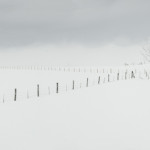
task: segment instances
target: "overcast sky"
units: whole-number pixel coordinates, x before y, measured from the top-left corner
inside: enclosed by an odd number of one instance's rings
[[[150,0],[0,0],[0,50],[3,51],[7,49],[17,49],[21,50],[26,48],[30,49],[34,47],[39,49],[39,44],[41,49],[48,45],[57,47],[59,45],[65,45],[76,52],[77,45],[84,48],[84,51],[90,51],[96,49],[97,52],[99,47],[101,49],[104,47],[112,47],[109,45],[114,45],[118,47],[122,47],[124,51],[125,50],[132,49],[128,48],[134,46],[143,46],[139,44],[141,44],[149,38],[150,32],[150,21],[149,17],[150,11],[149,7],[150,5]],[[50,51],[53,52],[52,48]],[[61,49],[59,46],[59,51]]]

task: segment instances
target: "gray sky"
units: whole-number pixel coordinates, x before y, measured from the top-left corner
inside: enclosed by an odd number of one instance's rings
[[[0,0],[0,50],[21,47],[23,48],[32,45],[58,45],[63,44],[70,45],[81,45],[85,47],[89,47],[93,48],[105,46],[113,43],[113,44],[121,46],[125,46],[136,45],[140,44],[148,39],[150,34],[150,21],[149,17],[150,11],[149,7],[150,5],[150,0]]]

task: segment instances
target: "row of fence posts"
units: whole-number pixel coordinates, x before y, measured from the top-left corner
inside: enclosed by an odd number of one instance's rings
[[[87,67],[89,68],[70,67],[71,68],[67,67],[60,67],[44,66],[0,66],[0,69],[7,70],[7,69],[12,70],[40,70],[38,71],[43,70],[57,71],[72,72],[80,72],[84,73],[82,72],[88,73],[86,72],[91,73],[110,73],[110,74],[116,70],[115,68],[114,70],[111,68],[106,68],[108,67],[101,69],[103,68],[93,68]],[[128,69],[130,68],[129,66]]]
[[[40,86],[41,85],[37,84],[37,97],[40,97]],[[17,88],[15,88],[14,93],[14,101],[18,100],[17,99]],[[59,84],[57,81],[56,86],[56,93],[59,93]],[[131,79],[135,78],[135,74],[134,71],[131,71]],[[73,79],[72,84],[72,90],[75,90],[75,82]],[[90,86],[89,85],[89,78],[86,78],[86,87]],[[101,80],[101,78],[99,75],[98,79],[97,84],[100,84]],[[110,82],[110,74],[108,74],[107,78],[107,82]],[[118,71],[117,76],[117,80],[120,80],[120,74]],[[127,73],[129,72],[125,71],[125,80],[127,80]],[[27,98],[29,98],[28,91],[27,93]],[[50,93],[50,87],[48,89],[49,91],[49,95]],[[3,100],[4,102],[4,99]]]
[[[103,69],[105,68],[102,69],[98,68],[93,69],[91,68],[75,68],[71,67],[73,68],[61,67],[57,67],[41,66],[0,66],[0,69],[7,70],[7,69],[10,70],[40,70],[38,71],[43,70],[57,71],[72,72],[81,72],[88,73],[86,72],[93,73],[97,73],[95,72],[100,73],[109,73],[107,72],[111,73],[113,72],[112,68],[108,69],[108,68]]]
[[[37,84],[37,97],[40,97],[40,86],[41,85]],[[14,101],[17,101],[17,88],[15,88],[14,91]],[[130,78],[133,79],[135,78],[135,73],[137,72],[131,71]],[[58,95],[59,91],[59,84],[57,81],[56,86],[56,92]],[[75,82],[73,79],[72,84],[72,90],[75,90]],[[125,74],[124,79],[127,80],[128,78],[127,74],[128,76],[128,71],[125,71]],[[90,86],[89,85],[89,78],[86,78],[86,87]],[[99,75],[98,78],[97,84],[100,84],[101,80],[101,78]],[[144,71],[144,73],[149,80],[149,76],[147,71]],[[117,76],[117,77],[118,82],[121,78],[120,79],[120,74],[118,71]],[[107,82],[110,82],[110,74],[108,74],[107,78]],[[28,96],[29,93],[27,91],[27,98],[29,98],[29,94]],[[50,95],[50,87],[48,87],[49,93]],[[4,101],[4,96],[3,98],[3,103]],[[105,78],[104,79],[105,81]]]

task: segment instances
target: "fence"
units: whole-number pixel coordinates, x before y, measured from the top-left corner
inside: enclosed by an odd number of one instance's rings
[[[143,66],[139,67],[130,67],[114,68],[92,69],[74,68],[66,69],[60,67],[54,70],[60,71],[64,71],[75,72],[77,71],[81,73],[88,73],[86,72],[92,73],[96,73],[94,77],[93,78],[87,77],[83,79],[77,80],[74,79],[70,82],[64,83],[66,82],[56,82],[55,84],[51,85],[45,86],[38,84],[34,86],[27,89],[27,90],[16,88],[12,89],[9,91],[0,95],[0,101],[3,103],[9,101],[19,101],[21,100],[33,98],[45,96],[53,94],[57,94],[68,91],[75,90],[87,87],[89,87],[106,83],[114,82],[122,80],[139,79],[149,79],[150,77],[150,71],[149,66],[146,67]],[[11,69],[23,69],[24,68],[16,67],[11,67]],[[2,69],[10,69],[9,67],[0,67]],[[36,69],[38,68],[33,68]]]

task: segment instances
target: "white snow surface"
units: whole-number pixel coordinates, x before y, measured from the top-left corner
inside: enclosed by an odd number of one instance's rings
[[[102,84],[93,87],[83,88],[78,90],[55,94],[38,98],[29,99],[22,101],[0,103],[0,149],[3,150],[149,150],[150,148],[150,84],[150,80],[129,80],[127,81],[121,81]]]

